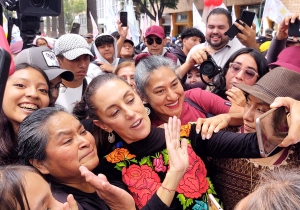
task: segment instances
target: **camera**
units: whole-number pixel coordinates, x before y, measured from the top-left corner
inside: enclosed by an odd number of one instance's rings
[[[201,74],[206,76],[210,79],[211,79],[217,75],[217,74],[221,73],[222,68],[218,66],[212,57],[206,51],[207,56],[207,60],[205,61],[201,64],[199,69],[200,73]]]

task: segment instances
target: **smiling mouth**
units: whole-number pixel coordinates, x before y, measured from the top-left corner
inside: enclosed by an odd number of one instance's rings
[[[179,102],[179,99],[177,99],[174,103],[165,105],[167,107],[171,108],[177,106]]]
[[[24,104],[20,104],[19,107],[28,111],[34,111],[40,108],[36,105],[34,104],[22,103]]]
[[[136,121],[131,127],[131,128],[135,128],[139,126],[141,124],[142,120],[143,119],[140,119]]]

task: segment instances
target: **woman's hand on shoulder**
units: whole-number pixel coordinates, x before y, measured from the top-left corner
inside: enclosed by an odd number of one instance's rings
[[[183,175],[186,171],[188,167],[189,163],[189,158],[187,150],[188,145],[187,140],[188,139],[182,139],[180,142],[180,129],[181,123],[179,119],[175,116],[173,118],[169,118],[168,124],[164,123],[165,132],[165,136],[168,153],[169,159],[169,165],[170,167],[169,172],[174,172]]]
[[[203,140],[208,139],[210,139],[213,134],[213,133],[217,133],[218,131],[227,127],[228,127],[231,117],[227,114],[221,114],[208,118],[197,118],[196,131],[198,135],[201,129],[201,136]]]
[[[101,64],[99,67],[101,70],[107,72],[112,73],[114,70],[114,66],[111,65],[106,63],[100,62],[97,63]]]
[[[102,173],[97,176],[86,168],[85,166],[80,166],[79,170],[80,170],[82,176],[85,177],[85,180],[94,187],[99,197],[109,206],[111,210],[117,210],[121,209],[128,210],[135,210],[135,203],[132,196],[129,193],[122,189],[116,186],[110,184],[107,179]]]

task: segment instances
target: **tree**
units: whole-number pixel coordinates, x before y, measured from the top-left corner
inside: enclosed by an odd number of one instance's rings
[[[70,30],[74,19],[76,15],[86,10],[86,1],[84,0],[64,0],[64,17],[66,22],[68,26],[69,31]]]
[[[142,13],[146,13],[151,19],[155,21],[156,19],[157,14],[159,20],[162,16],[164,9],[164,8],[177,9],[177,5],[179,0],[133,0],[133,2],[137,4],[141,7],[140,10]],[[149,4],[153,12],[153,15],[150,11],[148,7]]]
[[[52,16],[52,27],[51,36],[52,38],[56,38],[57,36],[57,18],[58,20],[57,16]]]
[[[59,36],[63,35],[64,33],[65,35],[65,25],[64,12],[64,8],[63,10],[64,6],[64,1],[62,0],[61,3],[61,9],[62,7],[61,13],[58,17],[58,26]]]
[[[88,33],[92,33],[93,31],[91,19],[90,14],[90,11],[92,15],[96,23],[97,23],[97,9],[96,0],[87,0],[87,28]]]
[[[46,31],[47,36],[51,36],[50,25],[50,17],[48,16],[46,16],[46,27],[47,33]]]

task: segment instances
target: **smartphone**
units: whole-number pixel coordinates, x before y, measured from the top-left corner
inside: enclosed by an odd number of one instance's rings
[[[289,23],[288,32],[288,34],[289,36],[300,37],[300,20],[297,18],[296,18],[294,23]]]
[[[0,48],[0,107],[2,110],[2,104],[4,92],[6,84],[6,83],[9,73],[11,62],[11,56],[6,50],[1,47]]]
[[[122,23],[122,27],[127,27],[128,23],[127,25],[127,12],[120,12],[120,22]]]
[[[268,157],[278,146],[288,134],[289,127],[290,121],[290,114],[286,111],[285,107],[280,107],[278,108],[274,108],[261,115],[261,116],[256,119],[256,129],[257,137],[260,153],[262,157]]]
[[[70,33],[75,34],[79,34],[80,27],[80,23],[73,23],[72,26]]]
[[[208,194],[208,209],[211,210],[223,210],[220,205],[216,200],[214,196],[212,194]]]
[[[247,10],[243,10],[242,13],[241,18],[236,20],[236,22],[240,24],[239,20],[241,20],[250,27],[251,27],[253,21],[255,16],[255,13]],[[231,41],[237,34],[238,33],[242,33],[234,24],[224,33],[225,36],[226,34],[229,38]]]

